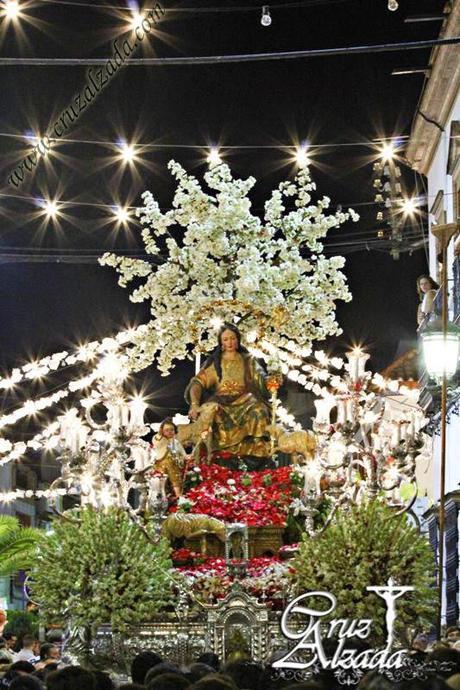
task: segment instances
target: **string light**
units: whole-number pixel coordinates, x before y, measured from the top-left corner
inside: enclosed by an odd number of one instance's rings
[[[141,335],[146,329],[146,325],[142,325],[136,328],[131,328],[121,331],[113,337],[107,337],[100,341],[93,341],[80,346],[73,352],[63,351],[46,356],[42,359],[24,364],[22,367],[13,369],[10,374],[3,378],[0,378],[0,389],[8,390],[25,380],[34,378],[33,371],[39,368],[42,376],[66,367],[87,362],[99,355],[103,355],[108,352],[131,343],[135,340],[136,336]]]
[[[129,211],[127,207],[116,206],[113,210],[114,219],[115,218],[119,224],[127,224],[131,219]]]
[[[134,146],[130,145],[126,142],[121,142],[119,146],[120,151],[119,156],[125,164],[130,164],[134,162],[136,158],[135,150]]]
[[[262,10],[261,23],[262,26],[267,27],[271,25],[272,23],[272,19],[270,13],[269,7],[267,6],[263,6]]]
[[[211,147],[211,148],[208,155],[206,160],[209,165],[209,167],[214,167],[221,164],[223,162],[222,159],[219,154],[219,149],[216,147]]]
[[[135,11],[133,11],[133,15],[129,23],[129,25],[130,29],[134,31],[134,30],[141,27],[142,23],[143,17],[139,12]]]
[[[303,168],[309,165],[309,159],[307,153],[308,147],[305,145],[302,146],[297,148],[295,156],[297,164],[299,168]]]
[[[20,15],[20,10],[19,3],[15,0],[6,0],[3,6],[2,10],[3,14],[7,19],[12,20],[17,19]]]
[[[392,160],[395,154],[395,151],[394,146],[392,143],[388,143],[384,145],[380,151],[380,155],[381,159],[385,162]]]
[[[18,499],[32,499],[30,498],[38,499],[45,498],[49,500],[53,499],[74,493],[72,489],[61,488],[50,490],[51,489],[37,490],[26,490],[18,489],[6,492],[0,492],[0,503],[8,504]]]
[[[415,199],[413,198],[407,198],[403,201],[402,205],[402,209],[405,215],[410,216],[412,216],[417,210],[417,204]]]
[[[45,200],[44,202],[38,201],[39,205],[42,207],[47,219],[55,220],[59,213],[58,203],[54,200]]]

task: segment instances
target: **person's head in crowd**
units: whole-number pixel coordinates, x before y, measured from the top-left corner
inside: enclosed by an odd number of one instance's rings
[[[201,663],[206,664],[211,667],[217,671],[221,670],[220,669],[220,662],[219,658],[217,654],[213,652],[204,652],[196,659],[197,663]]]
[[[60,653],[59,648],[55,645],[51,643],[45,643],[41,645],[40,652],[40,659],[43,661],[51,660],[55,662],[60,659]]]
[[[184,674],[193,684],[202,678],[210,674],[214,674],[216,669],[204,663],[198,662],[192,664]]]
[[[9,687],[10,690],[43,690],[43,686],[39,679],[31,675],[20,675],[13,679],[10,684]]]
[[[162,662],[162,659],[159,655],[152,651],[145,651],[138,654],[133,660],[131,666],[131,677],[133,682],[143,684],[148,671],[156,665]]]
[[[454,642],[460,639],[460,630],[458,626],[452,626],[447,629],[446,634],[446,638],[449,643]]]
[[[412,649],[417,651],[426,652],[429,642],[428,634],[423,633],[419,633],[414,639],[412,643]]]
[[[115,686],[114,683],[108,674],[102,671],[93,671],[93,675],[95,679],[95,690],[115,690]]]
[[[79,666],[70,666],[60,670],[54,671],[46,676],[46,686],[47,690],[96,690],[96,686],[94,677],[92,673]]]
[[[180,673],[164,673],[153,678],[150,682],[146,684],[147,690],[182,690],[191,686],[190,681],[184,677],[184,675]]]
[[[11,650],[14,650],[16,646],[17,642],[17,637],[13,632],[9,631],[8,631],[3,634],[3,637],[6,643],[7,648]]]
[[[25,675],[33,673],[35,670],[34,666],[29,662],[21,660],[14,663],[10,666],[3,679],[3,680],[8,682],[14,678],[20,675]]]
[[[231,677],[238,688],[242,689],[255,690],[257,687],[263,671],[262,665],[248,660],[243,660],[239,661],[232,661],[224,666],[223,673]]]
[[[437,647],[430,653],[428,658],[430,662],[435,662],[437,667],[436,670],[437,675],[443,678],[447,678],[460,672],[460,652],[447,646],[448,647]]]
[[[232,679],[228,676],[221,674],[213,674],[203,678],[195,683],[191,686],[190,690],[238,690]]]
[[[160,675],[167,673],[176,673],[181,675],[185,675],[181,671],[178,665],[172,662],[163,661],[158,664],[151,668],[150,668],[145,677],[144,681],[144,685],[148,685],[150,681]]]
[[[22,642],[22,648],[25,649],[36,649],[38,640],[33,635],[29,634],[25,634],[23,637]]]
[[[285,652],[277,657],[273,656],[272,658],[272,662],[265,667],[259,679],[257,690],[276,690],[283,689],[292,684],[292,679],[288,679],[277,673],[271,664],[280,657],[285,656],[286,652]]]
[[[59,669],[59,663],[55,662],[51,662],[43,666],[39,669],[35,671],[34,676],[38,678],[41,682],[45,681],[48,674]]]

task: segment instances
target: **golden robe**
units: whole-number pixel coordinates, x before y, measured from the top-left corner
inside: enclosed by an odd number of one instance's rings
[[[221,359],[222,375],[220,379],[213,363],[200,371],[190,382],[186,392],[186,398],[190,403],[190,391],[194,384],[199,384],[201,391],[200,402],[201,414],[211,412],[212,452],[226,452],[232,456],[266,458],[270,456],[270,436],[267,428],[270,424],[270,408],[266,400],[268,396],[263,371],[254,358],[248,354],[238,352],[235,359]]]
[[[153,438],[153,446],[155,453],[155,458],[154,471],[167,475],[176,496],[182,496],[184,465],[185,467],[186,454],[182,445],[176,438],[170,439],[157,435]]]

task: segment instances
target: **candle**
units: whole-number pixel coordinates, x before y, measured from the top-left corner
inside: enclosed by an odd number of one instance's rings
[[[339,400],[337,404],[337,423],[343,425],[346,421],[346,405],[344,400]]]
[[[315,406],[317,411],[316,416],[316,422],[319,424],[330,424],[330,412],[332,408],[335,404],[335,400],[332,398],[322,398],[314,401]]]
[[[352,422],[354,421],[354,409],[353,400],[349,398],[346,402],[346,420]]]
[[[143,428],[144,424],[144,416],[147,406],[143,399],[139,397],[135,397],[129,404],[129,426],[130,430]]]
[[[371,434],[372,439],[372,443],[374,451],[380,451],[382,448],[381,440],[379,435],[375,433]]]
[[[399,423],[395,423],[392,435],[392,446],[397,446],[399,443],[401,439],[401,432]]]

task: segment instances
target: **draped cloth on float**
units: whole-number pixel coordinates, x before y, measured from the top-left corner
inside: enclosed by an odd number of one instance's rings
[[[190,403],[190,389],[196,382],[201,388],[201,415],[210,416],[212,429],[212,452],[229,452],[232,456],[266,458],[270,456],[270,435],[268,429],[270,422],[270,408],[267,402],[269,395],[265,385],[265,378],[263,370],[254,358],[247,353],[237,352],[235,359],[221,359],[222,373],[220,380],[215,366],[212,362],[191,379],[185,393],[186,400]]]

